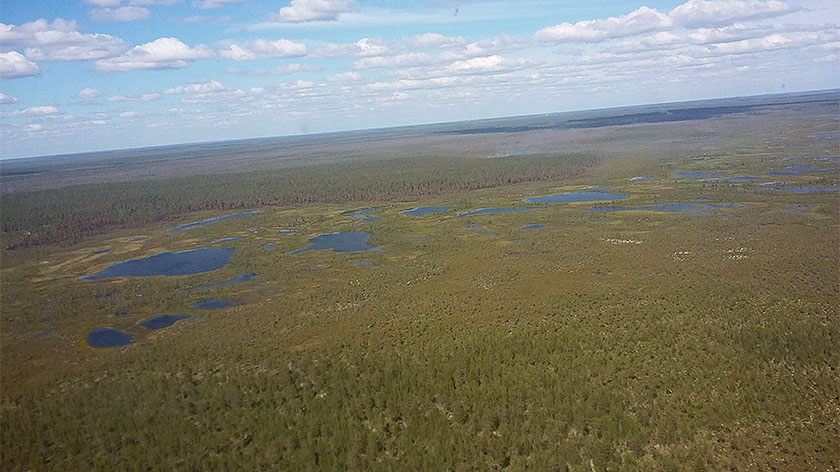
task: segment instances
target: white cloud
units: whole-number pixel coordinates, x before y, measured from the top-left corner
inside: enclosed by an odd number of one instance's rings
[[[121,0],[85,0],[86,4],[92,5],[100,7],[114,7],[119,6]]]
[[[120,112],[119,115],[120,117],[126,119],[134,118],[139,116],[140,115],[138,112],[130,111]]]
[[[89,17],[92,22],[129,22],[147,19],[151,12],[146,8],[135,6],[124,6],[116,8],[100,8],[94,9],[89,12]]]
[[[194,94],[215,92],[225,90],[225,87],[220,82],[213,80],[207,81],[193,81],[185,86],[180,86],[168,89],[164,93],[169,95],[176,94]]]
[[[50,106],[38,106],[21,109],[6,113],[3,113],[2,116],[8,118],[39,116],[46,116],[57,115],[61,113],[57,107],[49,105]]]
[[[332,75],[327,78],[329,81],[336,82],[348,82],[357,81],[361,79],[361,75],[357,72],[346,72],[344,73],[340,73]]]
[[[94,69],[102,71],[118,71],[141,70],[168,69],[185,67],[194,60],[213,57],[215,53],[205,45],[197,45],[193,49],[176,38],[170,37],[167,38],[159,38],[149,43],[136,46],[122,55],[114,58],[100,60],[95,62]]]
[[[298,57],[305,56],[307,52],[307,48],[304,44],[284,39],[275,40],[271,41],[262,39],[258,39],[251,43],[248,48],[233,44],[224,49],[220,50],[219,54],[223,57],[237,61],[251,60],[269,57],[274,58],[279,58]]]
[[[30,61],[23,55],[15,51],[11,51],[4,53],[0,53],[0,78],[6,79],[26,77],[40,74],[40,70],[36,63]]]
[[[632,35],[670,27],[674,22],[669,16],[654,9],[643,6],[626,15],[604,19],[581,21],[573,24],[563,23],[542,29],[536,32],[534,36],[537,40],[547,42],[578,41],[600,41],[605,39]]]
[[[321,57],[365,57],[385,55],[392,53],[386,41],[379,38],[362,38],[354,43],[342,44],[329,43],[323,48],[317,51],[315,55]]]
[[[17,103],[18,101],[19,100],[15,97],[0,92],[0,104],[10,104]]]
[[[101,59],[115,56],[125,51],[126,46],[123,40],[107,34],[84,34],[77,31],[76,21],[67,21],[59,18],[50,23],[43,19],[17,26],[0,23],[0,46],[8,48],[25,48],[24,52],[27,58],[34,61],[51,60],[64,60],[69,61]]]
[[[107,98],[107,102],[143,102],[156,100],[161,98],[161,94],[154,92],[149,92],[138,95],[121,95],[111,96]]]
[[[43,128],[41,124],[27,124],[24,128],[25,133],[26,132],[32,132],[39,131]]]
[[[194,1],[192,4],[193,7],[200,9],[213,9],[222,7],[227,5],[240,3],[244,0],[203,0],[199,1]]]
[[[426,53],[409,53],[393,56],[383,56],[363,58],[351,63],[351,67],[355,69],[370,69],[412,66],[416,66],[438,62],[435,57]]]
[[[90,99],[98,97],[102,95],[102,92],[98,90],[91,88],[86,88],[82,90],[78,93],[78,97],[85,99]]]
[[[747,19],[776,16],[792,12],[794,8],[783,2],[776,0],[690,0],[674,8],[669,15],[676,23],[689,27],[706,26],[720,26]]]
[[[104,120],[98,119],[96,120],[90,120],[86,123],[93,125],[105,125],[108,123]]]
[[[291,0],[290,6],[284,7],[280,9],[278,14],[272,16],[273,20],[284,22],[336,21],[342,13],[349,12],[355,7],[355,0]]]

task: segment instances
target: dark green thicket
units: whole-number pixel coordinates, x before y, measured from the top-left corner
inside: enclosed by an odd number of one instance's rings
[[[519,156],[512,159],[415,158],[302,167],[278,170],[197,176],[151,181],[80,185],[66,188],[7,194],[0,201],[3,242],[6,249],[54,243],[73,243],[91,235],[118,228],[136,228],[192,211],[242,209],[278,205],[295,205],[320,202],[388,201],[421,198],[449,192],[466,191],[518,183],[555,180],[578,176],[602,159],[591,155]]]

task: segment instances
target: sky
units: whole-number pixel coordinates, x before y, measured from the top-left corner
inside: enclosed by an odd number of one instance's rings
[[[657,0],[584,2],[565,0],[405,0],[0,0],[0,159],[208,141],[316,133],[723,97],[840,88],[840,2],[833,0]]]

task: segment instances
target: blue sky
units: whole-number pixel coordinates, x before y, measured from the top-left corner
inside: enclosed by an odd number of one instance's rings
[[[730,96],[840,88],[840,5],[834,0],[707,0],[623,2],[522,1],[442,0],[387,1],[341,0],[102,0],[0,1],[0,157],[6,158],[182,143],[357,129]]]

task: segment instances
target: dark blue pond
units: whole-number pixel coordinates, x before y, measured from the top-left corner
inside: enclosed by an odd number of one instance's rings
[[[127,276],[136,277],[159,276],[175,276],[200,273],[215,270],[227,264],[235,249],[229,248],[202,248],[172,253],[168,252],[160,253],[144,258],[123,261],[109,266],[102,271],[92,275],[79,277],[84,280],[96,280],[111,277],[122,277]]]
[[[371,207],[354,210],[351,210],[340,213],[341,216],[352,216],[361,220],[356,224],[364,224],[379,221],[381,218],[377,216],[368,216],[366,213],[372,212],[388,208],[387,206],[379,206],[375,207]]]
[[[242,241],[245,239],[241,237],[229,237],[227,238],[219,239],[212,242],[213,243],[233,242]]]
[[[197,227],[221,221],[243,217],[251,215],[263,213],[260,209],[256,211],[242,212],[224,216],[216,217],[177,226],[166,230],[168,232],[178,232]]]
[[[472,216],[477,215],[490,215],[503,213],[516,212],[536,210],[540,209],[544,209],[544,207],[525,207],[503,208],[491,207],[489,208],[481,208],[457,214],[456,217]]]
[[[297,230],[291,229],[282,229],[277,231],[277,234],[289,234],[297,232]]]
[[[527,224],[516,228],[522,230],[543,228],[547,225],[543,224]]]
[[[286,254],[296,254],[307,251],[314,250],[322,250],[329,249],[335,252],[349,252],[364,251],[375,248],[376,246],[365,241],[372,234],[368,232],[354,231],[349,232],[337,232],[325,234],[320,234],[316,237],[308,238],[309,247],[287,252]]]
[[[104,249],[99,249],[92,251],[92,254],[100,254],[105,253],[110,251],[110,249],[106,249],[108,248]]]
[[[126,312],[115,312],[114,315],[114,317],[124,317],[128,316],[128,313]]]
[[[412,209],[406,210],[401,211],[400,213],[410,216],[423,216],[427,214],[442,212],[452,208],[448,206],[439,206],[437,207],[417,207]]]
[[[719,181],[726,182],[724,181],[735,182],[745,182],[749,181],[762,180],[761,178],[746,176],[737,176],[733,177],[720,177],[714,178],[702,179],[699,181],[708,182],[715,182]]]
[[[630,182],[643,181],[651,180],[655,177],[651,176],[636,176],[638,177],[633,177],[628,180],[632,181]]]
[[[230,280],[207,285],[199,287],[198,290],[208,289],[226,286],[242,283],[248,282],[254,280],[256,280],[257,276],[255,273],[243,273],[241,274],[237,274],[234,278]]]
[[[188,318],[188,315],[159,315],[145,320],[138,324],[143,327],[150,330],[155,330],[168,327],[180,320]]]
[[[713,176],[718,175],[722,175],[723,172],[675,172],[675,178],[700,178]]]
[[[221,309],[236,305],[235,302],[230,300],[222,300],[214,298],[203,300],[194,303],[192,308],[201,309]]]
[[[635,211],[677,212],[689,211],[700,212],[717,209],[728,208],[734,208],[735,204],[717,204],[703,205],[680,203],[673,203],[671,204],[662,204],[645,206],[633,207],[601,206],[588,208],[588,210],[599,212]]]
[[[95,348],[108,348],[121,346],[129,344],[133,342],[134,337],[127,333],[117,330],[105,328],[95,328],[87,333],[86,340],[88,345]]]
[[[585,202],[594,201],[615,200],[626,199],[629,195],[621,194],[615,194],[604,192],[595,191],[593,192],[571,192],[551,195],[540,197],[531,197],[524,200],[535,203],[562,203]]]
[[[840,191],[840,187],[821,187],[803,186],[801,187],[777,187],[771,188],[774,190],[789,191],[797,193],[815,193],[835,191]]]
[[[145,237],[132,237],[128,238],[128,241],[136,242],[137,241],[144,241],[145,239]]]
[[[278,247],[278,245],[274,243],[270,242],[259,247],[262,249],[269,249]]]

